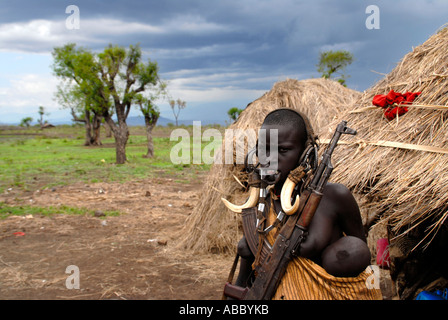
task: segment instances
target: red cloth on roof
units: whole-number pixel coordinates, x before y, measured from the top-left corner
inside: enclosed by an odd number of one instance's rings
[[[406,107],[389,107],[384,110],[384,116],[389,120],[393,120],[396,116],[400,116],[404,114],[408,111],[408,108]]]
[[[394,104],[399,105],[408,105],[412,103],[415,99],[422,92],[407,92],[403,94],[395,92],[396,91],[392,90],[386,95],[375,95],[372,101],[373,105],[383,108],[385,108],[384,113],[385,117],[389,120],[393,120],[396,116],[400,116],[404,114],[408,111],[408,108],[404,106],[394,106]]]

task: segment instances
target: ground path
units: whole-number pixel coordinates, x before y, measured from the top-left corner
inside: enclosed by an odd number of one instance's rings
[[[179,234],[198,199],[200,179],[193,183],[177,182],[170,178],[159,178],[125,183],[94,183],[87,185],[82,183],[27,193],[12,189],[0,195],[0,201],[9,205],[56,206],[79,207],[97,211],[97,215],[12,216],[0,221],[0,299],[177,299],[219,299],[233,258],[217,254],[195,254],[179,249]],[[67,289],[66,281],[70,274],[65,271],[71,264],[79,268],[80,289]],[[119,216],[101,216],[105,212],[115,210],[122,212]]]

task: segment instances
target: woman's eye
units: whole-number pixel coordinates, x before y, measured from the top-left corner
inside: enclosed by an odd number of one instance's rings
[[[279,151],[280,153],[284,153],[288,151],[290,149],[285,148],[281,148],[280,146]]]

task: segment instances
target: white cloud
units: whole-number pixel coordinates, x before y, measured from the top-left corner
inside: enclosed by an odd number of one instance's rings
[[[356,52],[368,43],[365,41],[353,41],[351,42],[345,42],[329,44],[324,45],[319,48],[321,52],[333,50],[334,51],[341,50],[345,50],[351,52]]]
[[[155,57],[160,57],[164,59],[187,59],[200,56],[218,56],[220,55],[225,56],[225,55],[241,53],[246,51],[246,45],[241,43],[229,43],[225,44],[216,44],[194,47],[181,48],[167,49],[155,49],[151,50]]]
[[[171,97],[176,99],[179,98],[188,102],[196,103],[217,102],[222,101],[239,100],[252,101],[264,94],[268,90],[263,90],[246,88],[244,83],[253,82],[262,82],[268,80],[265,78],[261,79],[255,74],[232,72],[212,73],[206,74],[208,70],[200,70],[202,73],[183,70],[172,74],[179,76],[169,81],[168,89]],[[279,77],[267,77],[274,83]]]
[[[9,23],[0,25],[0,37],[1,49],[4,51],[14,51],[18,50],[20,51],[30,49],[37,43],[41,45],[49,45],[59,39],[57,35],[61,31],[55,30],[57,26],[54,22],[46,20],[33,20],[25,23]]]
[[[158,34],[164,32],[163,28],[156,26],[135,22],[127,22],[117,19],[107,19],[104,18],[100,19],[89,19],[81,20],[80,30],[77,30],[81,33],[88,33],[91,38],[98,36],[111,36],[142,33],[151,34]]]
[[[44,106],[46,111],[50,113],[58,112],[60,108],[57,103],[53,100],[55,89],[56,91],[57,80],[53,77],[47,75],[29,74],[24,74],[26,75],[17,76],[9,80],[9,86],[5,87],[0,87],[0,122],[13,117],[17,121],[17,115],[24,116],[29,116],[33,114],[36,114],[39,106]]]
[[[191,89],[183,87],[175,87],[170,91],[173,97],[177,97],[188,102],[197,103],[214,102],[218,102],[228,100],[243,100],[252,101],[259,97],[267,91],[263,90],[244,89],[233,87],[218,87],[203,89],[205,88],[195,89]]]
[[[0,24],[0,50],[13,54],[19,52],[44,53],[50,57],[53,47],[72,42],[95,49],[103,48],[110,43],[141,42],[144,50],[150,48],[150,57],[160,63],[161,71],[174,70],[161,75],[165,79],[171,79],[168,89],[174,98],[180,98],[192,104],[214,102],[214,106],[234,100],[252,101],[260,96],[276,82],[288,78],[309,78],[315,70],[317,51],[346,49],[354,53],[357,61],[377,70],[386,63],[395,62],[405,49],[396,53],[400,47],[415,45],[425,40],[428,34],[436,30],[448,5],[447,0],[398,0],[392,4],[384,0],[376,0],[381,12],[381,29],[366,33],[364,22],[366,15],[364,10],[368,3],[353,5],[351,1],[324,0],[320,1],[284,0],[280,3],[271,1],[247,0],[248,1],[204,2],[179,6],[144,4],[135,7],[124,4],[96,5],[80,1],[81,17],[79,30],[68,30],[63,8],[60,13],[48,12],[44,15],[30,10],[41,9],[42,4],[35,2],[27,8],[29,14],[21,13],[21,5],[11,1],[4,8],[12,7],[21,17],[14,22]],[[36,112],[38,105],[44,105],[53,116],[59,108],[53,98],[58,80],[51,76],[48,62],[44,59],[36,59],[20,53],[16,58],[25,57],[20,63],[2,62],[0,77],[0,121],[12,112],[23,113]],[[404,39],[402,45],[383,50],[371,44],[387,41],[394,32]],[[354,82],[368,85],[371,78],[353,64]],[[14,16],[4,20],[13,21]]]
[[[162,30],[166,33],[180,33],[201,34],[223,32],[232,31],[233,27],[230,26],[207,21],[205,18],[199,15],[191,15],[193,14],[182,15],[180,14],[173,18],[172,18],[160,26]]]
[[[76,30],[70,30],[66,28],[65,21],[60,21],[40,20],[41,19],[24,22],[10,23],[0,25],[0,50],[7,52],[50,52],[53,48],[55,46],[64,44],[69,41],[76,42],[83,42],[93,40],[93,39],[81,32],[77,33]]]
[[[146,23],[127,21],[112,18],[80,19],[80,25],[79,29],[67,29],[65,20],[47,20],[39,19],[22,22],[0,24],[0,50],[5,51],[24,51],[39,52],[41,51],[50,52],[54,46],[62,45],[68,42],[75,42],[83,45],[94,44],[107,44],[111,42],[113,37],[126,35],[151,34],[178,34],[187,33],[191,35],[213,33],[230,30],[228,27],[215,23],[208,22],[200,16],[186,15],[173,20],[166,21],[160,25],[154,25]],[[199,49],[205,53],[216,49],[211,46]]]
[[[175,91],[179,88],[213,88],[217,87],[234,88],[243,88],[257,84],[264,85],[269,82],[273,84],[278,81],[284,80],[287,78],[297,78],[297,74],[270,74],[251,72],[247,70],[232,70],[210,69],[199,69],[197,70],[180,70],[163,74],[163,77],[173,80],[168,80],[169,84],[169,89],[174,88]]]

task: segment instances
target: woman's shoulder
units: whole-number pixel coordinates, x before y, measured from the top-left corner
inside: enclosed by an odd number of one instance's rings
[[[329,196],[341,198],[339,197],[345,197],[349,196],[352,197],[352,195],[350,191],[345,185],[338,183],[327,183],[324,189],[324,194]]]

